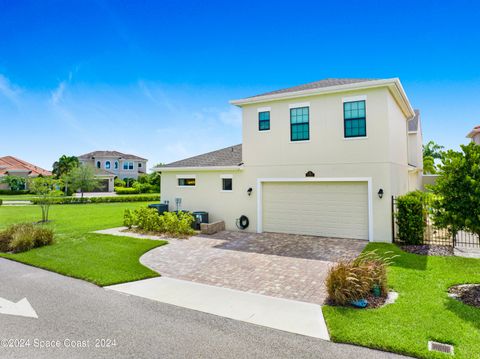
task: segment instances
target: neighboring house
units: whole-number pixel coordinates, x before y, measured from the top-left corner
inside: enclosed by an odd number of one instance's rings
[[[420,188],[422,169],[420,114],[414,112],[399,79],[380,80],[358,79],[328,79],[230,102],[243,110],[243,144],[230,147],[165,165],[156,169],[161,172],[162,201],[169,201],[170,210],[208,211],[211,221],[224,220],[228,229],[234,229],[240,224],[238,220],[244,214],[249,220],[247,231],[288,233],[360,239],[387,242],[392,241],[392,205],[391,196],[403,194],[412,189]]]
[[[475,126],[467,135],[466,137],[471,139],[471,141],[477,144],[480,144],[480,126]]]
[[[11,176],[16,176],[26,178],[31,178],[39,176],[49,176],[53,173],[44,169],[22,160],[12,156],[5,156],[0,158],[0,189],[4,190],[9,188],[7,184],[1,182],[2,177],[10,175]]]
[[[114,192],[114,178],[127,179],[137,179],[139,175],[146,173],[147,159],[137,156],[116,151],[95,151],[78,156],[79,163],[94,166],[97,178],[102,179],[99,191],[103,191]]]

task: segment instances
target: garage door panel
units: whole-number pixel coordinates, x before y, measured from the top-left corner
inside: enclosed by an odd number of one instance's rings
[[[263,230],[273,232],[302,234],[348,238],[368,239],[368,191],[366,183],[358,182],[310,182],[306,183],[290,182],[263,183]]]

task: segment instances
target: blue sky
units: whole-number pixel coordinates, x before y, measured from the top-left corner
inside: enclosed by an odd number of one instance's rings
[[[117,150],[147,157],[151,166],[159,162],[167,162],[241,142],[240,111],[228,104],[228,100],[329,77],[400,78],[413,106],[421,110],[425,141],[432,139],[450,148],[466,142],[465,135],[475,125],[480,124],[480,25],[480,5],[474,2],[366,1],[321,2],[237,1],[0,1],[0,155],[13,155],[47,168],[62,154],[80,154],[94,150]]]

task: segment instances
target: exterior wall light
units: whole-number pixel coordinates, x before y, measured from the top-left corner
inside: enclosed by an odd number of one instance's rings
[[[253,190],[250,186],[250,188],[248,188],[247,192],[248,196],[251,196]]]
[[[380,188],[378,192],[378,197],[381,199],[383,196],[384,192],[382,188]]]

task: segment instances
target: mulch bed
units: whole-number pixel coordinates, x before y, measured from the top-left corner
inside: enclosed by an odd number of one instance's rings
[[[464,284],[462,285],[458,285],[451,287],[448,291],[451,295],[451,296],[465,304],[480,308],[480,284]]]
[[[420,255],[439,256],[454,256],[453,248],[449,246],[435,245],[403,245],[399,247],[405,251],[411,253]]]

